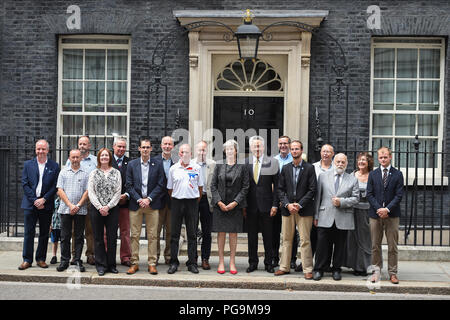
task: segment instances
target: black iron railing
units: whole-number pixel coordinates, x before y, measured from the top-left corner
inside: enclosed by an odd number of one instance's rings
[[[450,173],[449,152],[437,151],[437,145],[432,148],[420,147],[412,142],[405,141],[405,145],[399,145],[399,151],[393,151],[393,164],[402,170],[405,180],[405,192],[401,203],[402,215],[400,222],[401,235],[400,244],[442,246],[450,246],[450,194],[448,186]],[[20,207],[23,194],[21,182],[21,178],[24,161],[34,157],[34,146],[38,138],[26,137],[0,137],[0,234],[8,236],[23,236],[23,211]],[[376,151],[379,146],[374,145],[369,149],[367,142],[359,143],[355,141],[348,149],[335,147],[335,152],[342,152],[348,155],[349,162],[347,171],[351,173],[356,167],[356,160],[358,152],[367,151],[376,157]],[[70,149],[55,149],[55,141],[49,138],[51,151],[49,157],[64,166]],[[110,147],[103,138],[91,137],[93,155],[104,146]],[[139,156],[137,149],[137,141],[130,143],[132,149],[129,153],[130,158],[135,158]],[[154,140],[154,156],[158,153],[158,143]]]

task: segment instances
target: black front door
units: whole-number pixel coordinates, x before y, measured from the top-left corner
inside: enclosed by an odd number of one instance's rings
[[[283,123],[284,97],[222,97],[214,97],[214,128],[218,129],[222,132],[224,140],[227,139],[226,132],[227,129],[241,129],[245,132],[249,129],[255,129],[257,134],[264,135],[260,133],[260,129],[267,129],[266,144],[266,151],[270,156],[271,144],[271,129],[277,129],[280,136],[283,134]],[[249,137],[246,137],[245,148],[245,152],[249,153],[248,140]],[[274,146],[275,150],[278,147]]]

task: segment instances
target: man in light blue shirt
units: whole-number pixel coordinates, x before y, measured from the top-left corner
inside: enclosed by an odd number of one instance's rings
[[[290,152],[290,147],[291,141],[290,137],[286,136],[280,136],[278,139],[278,147],[280,153],[274,157],[279,163],[279,172],[281,173],[283,166],[293,161],[293,158]],[[281,214],[274,216],[273,229],[273,246],[274,258],[273,265],[278,267],[280,258],[279,257],[280,240],[280,236],[282,224]],[[297,229],[294,236],[291,259],[291,269],[296,269],[296,262],[299,239],[299,235]]]
[[[290,153],[289,149],[291,141],[291,139],[287,136],[280,136],[278,140],[278,145],[279,151],[280,153],[274,157],[279,163],[279,171],[281,172],[282,167],[287,164],[293,161],[292,155]]]

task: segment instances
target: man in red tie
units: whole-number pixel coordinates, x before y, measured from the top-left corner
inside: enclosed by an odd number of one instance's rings
[[[397,252],[399,221],[400,215],[400,204],[403,194],[404,181],[402,172],[391,166],[392,155],[391,150],[386,147],[381,147],[378,151],[378,160],[381,166],[375,170],[370,172],[367,185],[367,198],[370,204],[369,214],[372,245],[372,265],[379,267],[381,271],[383,265],[381,246],[384,231],[386,235],[388,247],[388,271],[391,283],[398,284],[399,282],[397,275],[398,263],[398,256]],[[378,281],[378,273],[373,273],[371,280],[373,283]]]
[[[131,265],[130,259],[131,259],[130,227],[129,211],[128,207],[129,199],[129,195],[125,192],[126,174],[129,158],[125,156],[127,144],[126,139],[122,138],[116,138],[113,145],[114,154],[112,163],[114,168],[118,169],[121,173],[122,181],[122,189],[119,204],[119,226],[121,243],[120,246],[120,256],[121,264],[130,267]]]

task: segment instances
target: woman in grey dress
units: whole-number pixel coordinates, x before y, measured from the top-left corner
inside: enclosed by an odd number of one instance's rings
[[[370,206],[366,197],[366,190],[369,173],[373,170],[373,158],[368,152],[360,152],[357,157],[357,170],[352,173],[358,180],[360,192],[360,200],[358,204],[354,206],[355,229],[348,232],[347,239],[346,261],[345,266],[353,269],[356,276],[363,276],[367,275],[367,270],[371,263],[371,242],[368,210]]]
[[[236,141],[232,140],[228,140],[223,146],[226,158],[224,163],[217,163],[213,175],[211,182],[212,204],[214,204],[213,213],[213,219],[212,232],[218,232],[218,241],[219,263],[217,272],[221,274],[225,273],[224,260],[224,252],[226,233],[229,233],[230,257],[230,274],[237,274],[235,259],[237,244],[237,233],[243,232],[243,216],[242,209],[246,207],[246,196],[248,192],[249,184],[249,177],[244,164],[237,164],[238,145]]]

